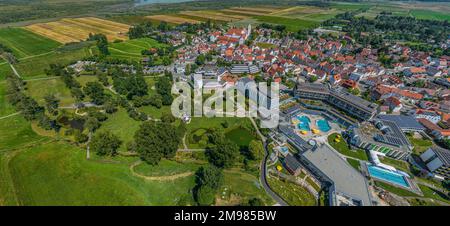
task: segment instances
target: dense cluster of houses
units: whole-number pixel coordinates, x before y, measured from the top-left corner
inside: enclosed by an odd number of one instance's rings
[[[393,63],[389,67],[383,66],[379,59],[379,50],[353,43],[352,39],[345,35],[341,35],[337,38],[323,37],[310,37],[306,40],[300,40],[287,36],[279,38],[271,36],[272,30],[265,28],[252,29],[250,25],[246,28],[231,28],[227,30],[214,30],[206,33],[201,31],[193,37],[190,45],[185,45],[178,50],[178,57],[175,64],[175,71],[183,75],[186,64],[194,63],[197,56],[215,51],[215,60],[219,59],[232,65],[227,67],[219,67],[212,62],[201,67],[187,78],[198,86],[219,87],[231,86],[244,77],[252,79],[256,75],[272,81],[281,82],[284,76],[289,81],[299,82],[299,80],[325,84],[332,88],[358,90],[357,95],[363,96],[366,100],[378,103],[377,114],[398,114],[414,116],[435,138],[450,138],[450,99],[449,56],[433,57],[430,53],[415,51],[405,45],[395,44],[388,47],[383,53],[389,56]]]

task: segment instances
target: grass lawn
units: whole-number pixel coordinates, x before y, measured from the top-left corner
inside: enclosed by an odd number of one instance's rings
[[[291,18],[272,16],[252,16],[253,18],[258,20],[259,22],[275,24],[282,25],[286,26],[286,29],[289,31],[295,32],[302,29],[313,28],[319,25],[319,23],[315,21],[299,19],[297,18]]]
[[[228,117],[213,117],[209,118],[205,117],[193,117],[190,123],[186,125],[187,130],[186,133],[186,143],[189,148],[206,148],[208,145],[207,141],[206,136],[207,129],[213,129],[213,128],[222,130],[226,133],[242,125],[245,128],[251,128],[251,124],[250,120],[246,118]],[[225,129],[221,123],[228,122],[228,127]],[[198,142],[202,140],[205,142]]]
[[[122,42],[114,43],[109,44],[109,48],[111,55],[108,57],[114,58],[118,58],[132,60],[140,60],[142,57],[141,51],[146,49],[155,48],[165,47],[168,45],[160,43],[153,39],[149,38],[141,38],[139,39],[135,39]]]
[[[248,147],[249,143],[254,139],[256,139],[256,138],[252,133],[247,130],[243,128],[237,128],[230,131],[225,134],[226,138],[230,139],[232,141],[241,147]]]
[[[142,175],[149,176],[167,176],[188,172],[196,172],[199,167],[201,166],[200,164],[192,163],[181,163],[176,161],[164,159],[162,159],[157,166],[153,166],[145,163],[142,163],[138,165],[134,168],[135,172],[136,172]]]
[[[427,186],[420,184],[418,185],[422,192],[423,192],[424,196],[425,197],[441,201],[445,202],[450,204],[450,197],[449,197],[441,192],[433,189]]]
[[[408,202],[411,204],[409,205],[416,206],[440,206],[440,204],[436,202],[425,200],[420,199],[416,198],[413,198],[408,200]]]
[[[418,155],[422,154],[425,151],[430,147],[434,144],[433,143],[431,140],[424,138],[419,138],[419,139],[412,137],[414,136],[407,135],[408,138],[413,145],[414,147],[413,152]]]
[[[0,82],[0,117],[8,115],[14,113],[15,111],[14,107],[8,102],[6,95],[7,84],[4,82]]]
[[[0,63],[0,81],[4,81],[7,75],[12,74],[13,74],[13,72],[9,64],[3,61],[3,63]]]
[[[0,206],[7,205],[17,205],[17,200],[14,194],[14,188],[12,185],[12,176],[9,171],[8,164],[9,160],[19,151],[26,146],[29,146],[50,140],[49,139],[38,135],[32,130],[30,123],[25,120],[21,115],[17,115],[0,120],[0,179],[1,183],[0,190]]]
[[[437,20],[445,20],[450,22],[450,15],[449,13],[433,11],[432,10],[420,9],[414,9],[410,11],[411,15],[418,19]]]
[[[112,115],[108,115],[108,119],[103,123],[99,129],[99,131],[109,131],[120,137],[123,143],[119,150],[124,152],[126,149],[126,143],[133,140],[134,134],[139,128],[142,122],[133,119],[129,117],[125,109],[119,108],[117,112],[113,113]]]
[[[410,191],[396,187],[386,183],[379,181],[375,181],[375,185],[388,191],[391,192],[400,196],[409,196],[413,197],[418,196],[416,197],[420,196]]]
[[[268,182],[271,188],[285,200],[289,205],[296,206],[315,206],[317,201],[315,197],[304,188],[298,185],[288,182],[283,181],[273,177],[268,178]]]
[[[360,162],[357,160],[349,158],[346,158],[346,161],[354,168],[359,171],[360,166]]]
[[[392,166],[405,172],[410,173],[409,167],[409,163],[408,163],[405,161],[397,160],[392,158],[386,157],[382,157],[384,158],[380,158],[380,161],[385,164]]]
[[[33,131],[29,122],[27,122],[20,114],[11,117],[0,120],[0,153],[4,151],[13,149],[25,146],[42,141],[49,139],[40,136]]]
[[[269,195],[267,195],[264,189],[256,176],[247,173],[239,169],[224,170],[224,181],[222,186],[219,191],[216,203],[218,205],[234,205],[247,203],[249,199],[254,198],[258,198],[262,200],[266,205],[270,205],[274,204],[274,202]],[[222,196],[224,197],[222,200]]]
[[[30,56],[37,55],[49,52],[55,49],[62,44],[42,36],[36,34],[21,28],[13,28],[10,27],[6,28],[0,29],[0,42],[10,48],[13,52],[16,58],[21,58]]]
[[[169,106],[163,106],[160,108],[159,109],[153,106],[149,105],[150,106],[144,106],[139,108],[139,110],[145,113],[151,117],[154,118],[159,119],[165,114],[171,114],[171,107]]]
[[[39,104],[44,105],[45,102],[44,97],[48,94],[52,94],[56,96],[60,101],[60,106],[68,106],[74,103],[75,101],[71,95],[70,91],[65,85],[61,78],[54,78],[56,79],[39,80],[31,81],[27,82],[27,93],[36,100]]]
[[[264,43],[260,42],[256,44],[258,47],[268,49],[276,47],[274,44],[268,43]]]
[[[74,62],[90,55],[88,48],[83,48],[69,51],[58,51],[52,52],[48,54],[42,55],[21,60],[15,66],[21,76],[25,78],[36,77],[46,77],[45,69],[49,68],[49,64],[56,63],[64,64],[68,64]]]
[[[104,161],[100,159],[86,160],[84,151],[65,143],[52,143],[24,150],[10,161],[9,165],[18,201],[23,205],[176,205],[183,200],[192,200],[191,190],[195,183],[194,176],[185,177],[169,182],[161,182],[145,180],[132,175],[129,167],[131,162],[121,159]]]
[[[351,150],[348,145],[341,137],[340,142],[335,142],[335,139],[338,134],[336,133],[334,133],[328,136],[328,143],[335,149],[340,153],[347,156],[359,159],[364,161],[368,161],[368,158],[366,152],[363,150]]]

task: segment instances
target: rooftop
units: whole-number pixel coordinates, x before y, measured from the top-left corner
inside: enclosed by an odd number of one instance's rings
[[[426,129],[412,116],[396,115],[379,115],[378,118],[383,120],[395,122],[394,123],[403,130],[422,130]]]
[[[353,168],[328,146],[326,145],[321,145],[315,151],[310,150],[303,153],[304,157],[318,168],[334,182],[335,188],[338,193],[342,193],[353,198],[354,199],[362,201],[363,205],[367,206],[371,204],[371,200],[369,192],[367,186],[366,180],[362,174],[361,174]]]

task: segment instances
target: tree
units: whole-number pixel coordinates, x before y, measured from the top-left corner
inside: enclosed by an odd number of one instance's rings
[[[232,166],[235,162],[237,158],[239,155],[239,149],[237,145],[229,140],[225,139],[222,134],[221,136],[216,136],[212,139],[215,139],[215,143],[213,147],[207,149],[205,153],[207,155],[209,162],[216,166],[220,168],[228,168]]]
[[[264,204],[262,200],[261,199],[254,197],[256,198],[251,198],[248,202],[249,206],[264,206]]]
[[[214,204],[216,191],[210,187],[208,186],[201,186],[203,187],[199,187],[196,193],[196,199],[198,204],[202,206],[209,206],[213,204]]]
[[[162,158],[172,158],[175,154],[181,141],[181,136],[177,133],[177,129],[173,125],[165,123],[159,122],[150,122],[144,122],[136,132],[134,136],[136,146],[136,150],[140,155],[141,159],[152,165],[157,165]]]
[[[59,99],[56,98],[55,95],[51,94],[48,94],[44,96],[45,106],[47,110],[50,114],[56,114],[54,113],[58,111],[57,110],[59,105]]]
[[[96,35],[89,34],[88,41],[96,41],[96,44],[99,51],[101,55],[106,56],[106,55],[110,55],[110,53],[108,49],[108,42],[107,37],[103,34],[94,34]]]
[[[262,142],[258,140],[252,140],[249,145],[248,151],[249,149],[249,155],[250,159],[255,160],[260,159],[262,155],[264,152],[264,148]]]
[[[215,190],[219,189],[223,182],[223,175],[222,170],[214,166],[210,165],[208,166],[200,167],[198,171],[196,173],[196,182],[197,186],[208,186],[214,189]]]
[[[117,135],[114,134],[108,131],[103,131],[105,132],[100,132],[95,134],[95,135],[90,143],[91,148],[99,155],[104,155],[113,156],[117,154],[117,149],[121,146],[122,142]]]
[[[93,117],[89,117],[85,122],[84,125],[86,129],[90,132],[93,132],[100,127],[100,122],[96,119],[98,118]]]
[[[99,82],[88,82],[87,84],[86,82],[86,87],[83,88],[84,93],[91,98],[93,103],[99,105],[103,104],[105,102],[106,98],[103,87]]]
[[[80,88],[74,87],[70,90],[72,96],[76,99],[76,101],[80,102],[83,101],[83,100],[85,96],[83,92]]]
[[[197,65],[201,65],[205,64],[206,59],[205,55],[201,54],[199,55],[198,55],[195,61],[195,62]]]
[[[317,76],[314,75],[310,77],[309,80],[311,83],[312,83],[318,80]]]
[[[33,98],[26,96],[24,96],[18,104],[18,110],[21,111],[21,112],[25,119],[30,121],[31,120],[37,119],[40,115],[44,113],[44,108],[37,103]]]
[[[175,122],[176,118],[170,113],[166,113],[161,116],[161,121],[165,123],[171,123]]]
[[[171,94],[171,87],[172,85],[170,79],[167,77],[161,77],[155,85],[157,91],[161,96],[162,104],[165,105],[171,105],[173,100],[173,98]]]

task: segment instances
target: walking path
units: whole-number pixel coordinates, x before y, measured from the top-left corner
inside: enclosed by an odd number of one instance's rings
[[[21,113],[22,112],[18,112],[5,116],[0,117],[0,120],[4,119],[17,115]]]
[[[142,161],[137,161],[130,166],[130,169],[133,175],[141,178],[146,180],[159,181],[170,181],[194,175],[194,172],[190,171],[182,173],[164,176],[147,176],[137,173],[134,169],[136,166],[142,163]]]
[[[253,118],[249,117],[250,120],[255,128],[256,132],[263,142],[265,153],[260,165],[260,181],[263,186],[263,187],[267,194],[269,194],[279,205],[284,206],[288,206],[288,204],[277,194],[271,189],[267,181],[267,165],[266,167],[267,160],[269,156],[269,152],[267,148],[267,140],[265,136],[261,133],[256,123]]]

